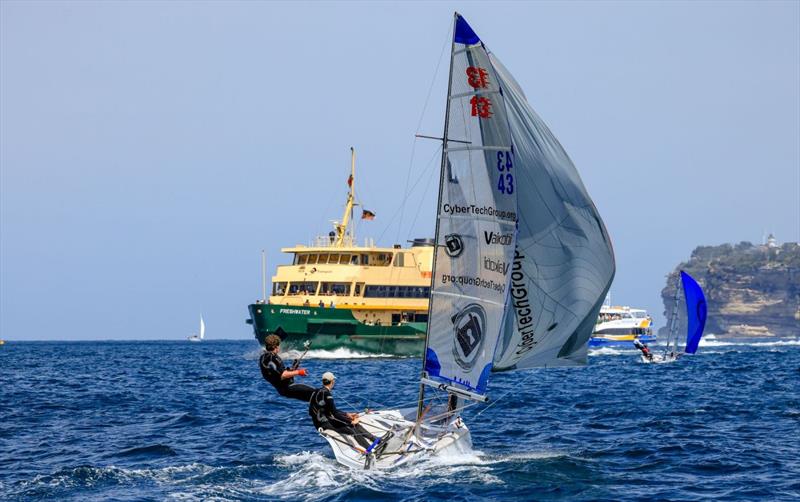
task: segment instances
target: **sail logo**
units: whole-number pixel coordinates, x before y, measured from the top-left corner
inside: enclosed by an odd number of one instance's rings
[[[493,260],[487,257],[483,258],[483,265],[484,269],[490,271],[499,273],[505,276],[509,269],[509,264],[501,260]]]
[[[467,372],[472,369],[481,351],[480,349],[483,344],[486,325],[486,314],[484,309],[478,304],[473,303],[468,305],[452,318],[454,329],[454,342],[453,351],[454,359],[461,369]]]
[[[511,277],[511,287],[510,294],[515,312],[516,324],[516,329],[519,334],[520,340],[517,345],[515,352],[518,357],[533,349],[537,343],[536,336],[534,329],[534,316],[530,301],[526,278],[522,266],[525,256],[521,254],[519,250],[515,248],[515,253]]]
[[[452,258],[456,258],[462,254],[464,250],[464,246],[463,241],[460,235],[456,234],[449,234],[445,236],[445,250],[447,255]]]
[[[510,233],[506,234],[502,234],[496,233],[492,231],[484,231],[485,241],[487,245],[492,244],[499,244],[504,246],[511,245],[514,236]]]

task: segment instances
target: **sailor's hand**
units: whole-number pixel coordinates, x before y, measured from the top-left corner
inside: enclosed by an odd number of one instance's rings
[[[302,376],[307,376],[307,371],[305,368],[301,368],[297,370],[296,369],[297,375]]]
[[[351,423],[352,425],[356,425],[358,424],[360,419],[358,415],[353,414],[351,417]]]

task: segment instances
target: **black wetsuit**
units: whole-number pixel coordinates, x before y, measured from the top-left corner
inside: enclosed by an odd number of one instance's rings
[[[335,405],[331,391],[324,387],[315,390],[311,398],[309,408],[309,412],[315,427],[329,430],[333,430],[339,433],[354,436],[357,442],[366,449],[370,447],[376,438],[360,424],[352,425],[350,418],[344,413],[338,410]]]
[[[286,369],[281,358],[278,355],[271,352],[264,352],[261,357],[259,362],[260,368],[263,378],[273,385],[281,396],[292,398],[308,402],[315,389],[308,385],[293,382],[293,378],[284,379],[280,377]]]

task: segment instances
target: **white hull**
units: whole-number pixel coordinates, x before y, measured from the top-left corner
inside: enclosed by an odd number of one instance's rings
[[[658,364],[671,363],[677,361],[682,354],[678,353],[671,353],[666,355],[662,354],[653,354],[652,360],[647,358],[643,355],[639,355],[642,363],[651,364]]]
[[[416,409],[373,411],[360,415],[359,423],[377,437],[381,437],[391,430],[393,434],[379,453],[367,455],[353,438],[330,431],[321,431],[320,434],[328,441],[332,448],[337,461],[341,464],[356,469],[390,469],[404,464],[410,461],[418,461],[425,457],[442,453],[446,454],[463,453],[470,451],[472,446],[470,432],[458,416],[445,421],[423,421],[416,429],[414,433],[410,433],[415,426],[414,417]]]
[[[199,342],[203,340],[200,337],[196,336],[191,336],[187,339],[191,342]]]

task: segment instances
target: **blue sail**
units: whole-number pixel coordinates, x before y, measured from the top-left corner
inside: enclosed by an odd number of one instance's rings
[[[707,315],[707,307],[705,297],[702,289],[698,283],[688,274],[683,271],[680,272],[683,286],[687,313],[687,335],[685,352],[689,354],[694,354],[697,350],[699,342],[702,336]]]

